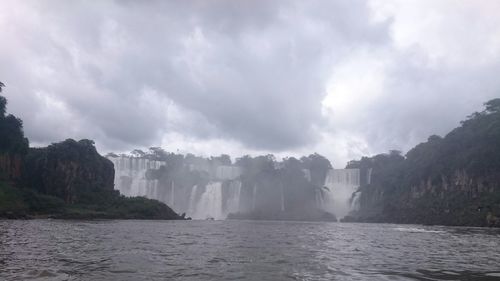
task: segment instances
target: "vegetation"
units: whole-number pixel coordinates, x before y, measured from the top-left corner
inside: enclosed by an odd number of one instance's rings
[[[114,172],[113,164],[105,158],[99,155],[95,148],[93,141],[89,140],[83,140],[77,141],[68,139],[62,142],[52,144],[45,148],[30,148],[29,152],[25,160],[25,169],[23,179],[23,183],[33,189],[41,193],[52,195],[64,199],[66,203],[73,203],[78,202],[79,197],[89,192],[94,192],[102,190],[107,191],[113,190]]]
[[[460,225],[474,225],[481,226],[489,224],[485,217],[500,213],[500,98],[486,102],[484,111],[474,113],[443,138],[438,136],[431,136],[427,141],[416,146],[403,157],[396,152],[378,155],[370,158],[365,157],[358,161],[351,161],[348,166],[352,168],[373,169],[371,185],[362,186],[361,209],[352,219],[357,220]]]
[[[170,202],[172,186],[182,195],[174,197],[178,206],[189,206],[191,196],[198,198],[203,194],[207,185],[213,180],[218,167],[231,165],[240,168],[241,174],[238,179],[241,183],[241,190],[239,203],[240,211],[245,213],[233,214],[232,218],[295,219],[312,220],[316,219],[333,220],[334,216],[326,214],[317,207],[317,194],[329,192],[324,186],[325,178],[328,170],[332,168],[331,163],[324,157],[318,154],[313,154],[299,159],[292,157],[279,161],[272,155],[264,155],[253,157],[248,155],[232,160],[228,155],[206,158],[196,156],[192,154],[185,155],[166,152],[160,148],[152,147],[148,152],[133,150],[130,156],[166,162],[157,170],[151,170],[148,175],[152,179],[160,180],[154,197],[166,202]],[[230,193],[232,180],[226,180],[221,183],[223,196]],[[197,185],[196,195],[192,195],[192,188]],[[119,157],[115,154],[109,154],[110,157]],[[253,191],[258,185],[258,192]],[[252,213],[254,209],[260,212]]]
[[[444,137],[432,136],[403,155],[398,150],[350,162],[346,168],[361,168],[361,182],[368,183],[361,186],[360,209],[347,220],[382,222],[417,223],[484,226],[499,223],[500,205],[500,98],[485,103],[484,111],[474,113]],[[79,141],[70,139],[42,148],[29,148],[29,141],[24,137],[22,120],[6,112],[7,100],[0,95],[0,217],[48,216],[66,218],[135,218],[176,219],[181,218],[163,203],[145,198],[125,198],[113,189],[114,170],[111,162],[97,153],[93,141],[84,139]],[[258,209],[259,213],[236,214],[232,216],[270,219],[331,218],[333,216],[318,211],[315,204],[318,194],[324,195],[328,190],[323,186],[327,171],[333,167],[328,160],[319,154],[314,154],[298,159],[291,157],[279,162],[271,155],[253,157],[245,156],[232,161],[228,155],[206,158],[189,154],[185,155],[170,153],[158,147],[152,147],[149,151],[133,150],[133,156],[165,161],[166,165],[150,172],[147,176],[159,180],[162,187],[191,188],[194,184],[204,188],[210,180],[210,175],[219,165],[234,165],[241,168],[242,196],[255,196],[253,190],[258,185],[260,189],[257,209],[246,206],[248,210]],[[0,82],[0,92],[6,86]],[[277,200],[284,195],[283,201]]]
[[[103,192],[89,193],[85,194],[85,198],[74,204],[67,204],[60,198],[53,196],[42,194],[34,190],[27,188],[14,187],[4,182],[0,182],[0,217],[11,218],[45,218],[49,217],[54,218],[79,219],[145,219],[181,219],[178,215],[166,205],[158,201],[140,197],[128,198],[120,195],[116,192]]]
[[[10,114],[6,114],[7,99],[0,95],[0,172],[0,179],[11,180],[15,180],[20,176],[22,159],[27,152],[28,148],[28,141],[24,136],[22,125],[22,120]],[[0,93],[5,85],[0,81]]]
[[[28,148],[28,140],[24,136],[21,120],[12,115],[6,115],[7,100],[0,95],[0,217],[15,218],[43,217],[66,218],[123,218],[146,219],[183,219],[166,205],[160,202],[144,198],[126,198],[113,189],[114,173],[113,164],[97,152],[93,141],[84,139],[79,141],[68,139],[62,142],[52,144],[44,148]],[[0,93],[4,86],[0,81]]]
[[[42,216],[47,216],[50,214],[58,214],[64,211],[64,202],[59,198],[51,196],[40,194],[32,189],[15,187],[5,182],[0,182],[0,217],[15,218],[24,218]]]
[[[156,200],[149,199],[142,197],[126,197],[119,195],[117,191],[112,192],[105,192],[87,193],[83,199],[75,204],[68,205],[64,212],[57,217],[64,218],[103,218],[114,219],[118,218],[123,219],[181,219],[181,217],[165,204]]]

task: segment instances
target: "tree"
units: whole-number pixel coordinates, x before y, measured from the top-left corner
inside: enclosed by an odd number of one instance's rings
[[[210,160],[215,163],[217,164],[224,165],[231,165],[232,163],[230,156],[226,154],[221,154],[220,156],[216,157],[211,157]]]
[[[24,155],[28,149],[28,140],[24,137],[23,126],[22,120],[18,118],[11,114],[6,115],[6,110],[7,100],[4,96],[0,96],[0,152],[4,152],[11,153],[20,154]],[[5,85],[0,81],[0,92]]]
[[[305,157],[301,157],[301,161],[305,169],[309,169],[311,175],[311,179],[312,183],[318,186],[323,186],[326,176],[328,170],[333,168],[330,161],[325,157],[317,153],[315,153]]]
[[[153,160],[163,161],[167,158],[168,154],[163,148],[159,147],[150,147],[149,149],[149,153],[151,156]]]
[[[4,117],[5,116],[7,101],[5,97],[1,96],[0,97],[0,117]],[[2,92],[2,88],[6,86],[1,82],[0,83],[0,93]]]
[[[118,154],[111,152],[108,153],[104,156],[107,158],[118,158],[119,156]]]
[[[132,156],[137,157],[143,157],[147,154],[145,152],[139,149],[134,149],[131,153]]]
[[[488,113],[496,113],[500,112],[500,98],[496,98],[496,99],[491,100],[485,103],[485,111]]]

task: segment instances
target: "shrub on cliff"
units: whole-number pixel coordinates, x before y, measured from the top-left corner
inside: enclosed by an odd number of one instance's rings
[[[24,137],[23,126],[22,120],[11,114],[6,115],[7,98],[0,96],[0,179],[4,178],[5,179],[14,180],[19,178],[20,174],[22,160],[23,156],[27,153],[29,144],[27,138]],[[5,85],[1,82],[0,82],[0,93]]]
[[[500,98],[486,102],[484,111],[474,113],[444,137],[430,136],[426,142],[419,144],[409,151],[405,157],[393,157],[389,154],[383,154],[368,158],[364,157],[359,161],[350,161],[349,166],[353,168],[373,169],[372,183],[362,187],[360,215],[366,217],[371,216],[378,221],[463,225],[485,225],[486,208],[491,208],[495,214],[500,213]]]
[[[79,197],[88,192],[93,192],[103,190],[113,190],[114,170],[112,162],[98,154],[92,140],[84,140],[76,141],[72,139],[68,139],[62,142],[52,144],[45,148],[31,148],[26,158],[24,177],[25,184],[42,193],[56,196],[63,199],[67,203],[73,203],[78,201]]]

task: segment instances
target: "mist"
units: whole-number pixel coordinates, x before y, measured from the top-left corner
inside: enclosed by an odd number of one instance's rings
[[[0,280],[423,280],[492,280],[500,278],[500,78],[500,1],[496,0],[184,0],[180,1],[80,0],[0,0]]]
[[[333,169],[329,160],[318,154],[313,154],[299,158],[290,157],[279,161],[272,155],[259,156],[255,157],[247,156],[235,159],[234,163],[228,155],[206,158],[189,154],[185,155],[167,152],[160,148],[151,148],[147,153],[136,149],[130,154],[119,155],[111,153],[106,156],[113,162],[115,169],[115,188],[122,194],[128,196],[142,196],[164,202],[183,216],[195,219],[264,219],[336,221],[346,216],[356,204],[351,197],[361,184],[360,177],[360,169]]]

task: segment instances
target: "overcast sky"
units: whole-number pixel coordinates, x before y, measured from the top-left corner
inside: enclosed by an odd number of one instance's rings
[[[329,158],[335,167],[343,167],[348,160],[396,149],[406,151],[432,134],[444,135],[472,112],[481,110],[484,102],[500,95],[500,1],[433,1],[367,1],[254,1],[12,1],[0,0],[0,80],[6,84],[3,94],[9,99],[8,111],[23,119],[25,132],[33,145],[43,145],[68,138],[92,138],[102,153],[160,146],[170,151],[191,152],[207,156],[227,153],[233,156],[267,153],[296,156],[318,152]]]

